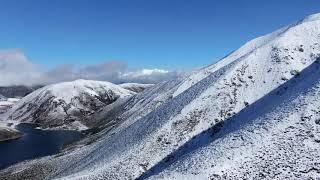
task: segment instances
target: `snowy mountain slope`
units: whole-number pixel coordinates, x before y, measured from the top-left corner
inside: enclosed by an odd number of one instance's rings
[[[104,82],[83,80],[77,80],[77,81],[61,83],[47,86],[37,90],[25,97],[14,106],[6,115],[7,119],[24,122],[31,122],[38,123],[43,127],[59,127],[72,128],[85,127],[88,123],[88,116],[98,110],[107,105],[111,104],[120,98],[126,98],[136,93],[126,90],[118,86],[108,82]]]
[[[176,87],[180,80],[174,80],[172,81],[164,82],[146,89],[146,90],[142,92],[137,94],[128,100],[122,101],[115,103],[111,106],[107,106],[103,108],[98,112],[94,114],[93,118],[98,121],[100,125],[98,128],[103,130],[99,135],[99,136],[104,134],[110,130],[110,126],[114,127],[115,126],[122,125],[117,130],[126,128],[133,124],[137,120],[145,116],[156,109],[161,105],[167,102],[172,98],[172,94],[176,91]]]
[[[320,131],[320,63],[316,62],[304,70],[299,77],[293,79],[274,90],[270,93],[236,115],[224,123],[220,129],[211,129],[202,133],[193,139],[173,154],[170,155],[170,161],[163,161],[147,173],[142,179],[169,179],[177,177],[184,180],[184,177],[192,177],[196,179],[305,179],[312,179],[320,177],[319,165]]]
[[[305,68],[312,67],[314,63],[320,61],[320,14],[308,18],[296,24],[250,42],[216,64],[200,70],[184,80],[178,80],[157,85],[137,95],[141,96],[148,95],[146,99],[134,97],[125,104],[130,106],[120,106],[125,108],[122,122],[101,136],[94,142],[89,145],[76,148],[56,157],[47,157],[17,165],[1,172],[0,177],[7,178],[23,177],[27,178],[37,175],[37,178],[86,179],[131,179],[148,177],[149,172],[159,166],[164,162],[170,162],[173,154],[183,148],[193,139],[212,129],[219,127],[224,121],[231,122],[233,118],[241,115],[243,109],[253,107],[261,99],[275,90],[279,96],[290,90],[303,95],[304,89],[298,87],[296,92],[291,89],[299,85],[294,81],[291,86],[285,86],[298,76],[305,77],[307,83],[311,75],[317,78],[318,74],[304,73]],[[269,108],[267,101],[258,107]],[[156,100],[159,96],[162,101],[154,107]],[[313,83],[309,84],[306,88],[317,88]],[[272,102],[280,97],[270,97]],[[156,96],[152,96],[151,91],[155,91]],[[134,109],[141,109],[136,114]],[[291,98],[282,100],[289,102]],[[109,114],[101,112],[102,116]],[[144,107],[148,107],[145,113]],[[260,124],[254,124],[260,128]],[[306,75],[301,76],[301,72]],[[261,111],[261,115],[266,114]]]
[[[184,91],[211,74],[212,73],[216,71],[222,67],[236,60],[240,57],[243,57],[251,53],[257,49],[265,45],[274,39],[278,38],[282,34],[295,25],[291,25],[280,29],[276,31],[261,37],[259,37],[248,42],[244,45],[235,51],[226,56],[216,63],[208,66],[199,70],[195,71],[180,84],[178,89],[177,90],[174,94],[174,96],[176,96]],[[303,21],[307,19],[306,17]]]

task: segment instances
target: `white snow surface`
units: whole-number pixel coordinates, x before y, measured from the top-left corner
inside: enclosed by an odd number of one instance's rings
[[[89,94],[93,96],[98,96],[100,91],[111,91],[115,93],[116,95],[120,95],[121,97],[126,96],[134,94],[130,91],[125,90],[114,84],[109,82],[101,81],[84,80],[80,79],[75,81],[69,82],[65,82],[47,86],[47,87],[41,90],[46,90],[51,92],[54,96],[60,99],[63,99],[66,103],[70,103],[73,97],[76,97],[81,95],[81,93],[85,93]]]
[[[320,131],[320,70],[319,72],[320,65],[316,64],[304,70],[300,77],[280,87],[236,115],[226,122],[219,132],[216,132],[212,129],[201,134],[178,151],[171,155],[175,159],[170,163],[159,163],[158,165],[147,179],[176,179],[177,175],[191,177],[196,175],[202,179],[315,179],[320,178],[319,166]]]
[[[125,98],[134,95],[134,92],[127,90],[109,82],[85,80],[78,80],[70,82],[65,82],[46,86],[33,92],[22,99],[9,110],[4,116],[9,120],[13,120],[23,122],[35,122],[46,127],[62,127],[70,129],[85,129],[86,125],[84,121],[85,115],[92,113],[120,98]],[[65,122],[69,119],[73,120],[69,122]]]
[[[197,71],[184,80],[179,80],[158,84],[135,96],[128,103],[132,106],[125,106],[126,110],[121,116],[125,120],[109,132],[102,136],[95,142],[86,146],[80,146],[59,156],[50,156],[31,161],[21,163],[0,172],[0,177],[12,178],[34,173],[43,178],[52,179],[185,179],[294,179],[320,178],[319,162],[320,104],[319,98],[320,92],[320,14],[315,14],[295,24],[249,42],[239,49],[217,63]]]

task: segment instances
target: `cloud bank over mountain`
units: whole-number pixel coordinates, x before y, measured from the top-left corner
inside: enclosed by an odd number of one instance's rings
[[[79,79],[85,79],[107,81],[115,83],[137,82],[138,83],[157,83],[166,80],[176,78],[185,74],[185,72],[176,70],[171,71],[160,69],[131,69],[125,62],[119,61],[109,61],[99,64],[81,66],[72,64],[62,64],[48,71],[43,70],[40,65],[35,64],[28,60],[28,59],[22,51],[15,49],[11,49],[7,50],[0,50],[0,86],[19,85],[29,85],[48,84]]]

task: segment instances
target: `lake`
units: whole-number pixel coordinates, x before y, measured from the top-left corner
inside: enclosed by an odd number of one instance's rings
[[[46,130],[36,129],[37,126],[34,124],[30,124],[24,123],[16,126],[16,129],[23,133],[24,133],[23,137],[13,140],[6,141],[4,142],[0,142],[0,169],[3,169],[9,166],[14,164],[28,159],[32,159],[45,156],[59,153],[62,147],[67,144],[80,140],[84,135],[77,131],[63,130]]]

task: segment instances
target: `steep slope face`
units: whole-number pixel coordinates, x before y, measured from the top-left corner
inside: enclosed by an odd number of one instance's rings
[[[319,163],[320,154],[319,150],[320,146],[320,65],[318,61],[301,72],[300,76],[287,82],[236,115],[224,123],[219,129],[213,128],[200,134],[177,151],[170,155],[171,159],[160,163],[147,173],[140,179],[186,179],[187,177],[193,179],[315,179],[320,178]]]
[[[229,122],[232,118],[246,108],[255,107],[254,104],[271,92],[276,90],[275,94],[282,95],[289,89],[295,87],[297,81],[290,86],[286,86],[287,82],[300,76],[301,72],[312,64],[320,62],[320,15],[315,15],[296,24],[282,29],[276,32],[252,41],[222,60],[216,64],[200,70],[183,81],[177,80],[172,82],[158,85],[140,94],[141,95],[151,93],[154,89],[162,101],[155,108],[151,108],[158,97],[147,96],[147,100],[133,98],[126,112],[130,112],[119,125],[100,137],[98,141],[90,145],[77,148],[59,157],[48,157],[18,165],[1,172],[0,177],[8,178],[23,177],[29,177],[40,174],[39,178],[92,179],[124,179],[147,178],[153,171],[160,171],[166,168],[166,162],[171,162],[174,154],[187,146],[190,141],[211,129],[215,130],[225,121]],[[142,110],[135,114],[133,109],[143,109],[147,105],[147,113]],[[318,74],[306,73],[305,78],[313,76],[318,77]],[[269,108],[267,101],[258,107]],[[277,96],[271,98],[271,101],[276,100]],[[236,122],[243,120],[234,118]],[[35,167],[42,167],[35,171]],[[180,154],[185,154],[183,150]],[[160,165],[164,163],[164,168]]]
[[[134,123],[139,119],[145,116],[156,109],[163,104],[171,100],[173,94],[177,89],[177,85],[182,81],[178,79],[170,81],[161,83],[148,88],[142,92],[137,94],[128,100],[120,101],[111,105],[112,106],[107,106],[103,108],[98,112],[93,115],[92,118],[96,119],[98,123],[95,125],[99,129],[103,131],[99,133],[94,136],[101,136],[108,132],[111,129],[117,126],[121,125],[122,126],[116,129],[124,129],[128,127]]]
[[[91,81],[83,80],[77,80],[77,81],[61,83],[52,85],[46,86],[30,94],[17,103],[6,115],[9,120],[38,123],[43,127],[51,127],[80,128],[85,128],[89,121],[87,118],[93,113],[105,106],[111,104],[120,98],[126,98],[136,93],[126,90],[118,86],[108,82]]]
[[[295,24],[282,28],[276,31],[261,37],[259,37],[246,43],[246,44],[237,50],[233,52],[218,62],[209,66],[196,71],[180,84],[178,89],[175,93],[174,96],[176,96],[198,82],[209,76],[211,73],[216,71],[222,67],[232,62],[237,60],[238,58],[246,56],[249,54],[251,54],[258,49],[260,49],[269,44],[270,44],[270,42],[275,40],[276,41],[280,39],[278,38],[282,36],[289,30],[293,31],[292,30],[295,26],[303,24],[305,22],[309,23],[313,21],[318,21],[318,14],[317,14],[306,17],[305,19],[304,19],[300,21]],[[283,43],[291,44],[295,39],[295,35],[293,35],[291,40],[291,37],[288,37],[289,40],[285,43],[286,39],[282,39]],[[308,27],[305,26],[305,29],[301,31],[308,31]],[[297,41],[294,45],[299,46]],[[290,49],[284,48],[288,51]],[[281,45],[285,47],[285,44]],[[295,49],[299,47],[294,47]]]
[[[146,89],[151,87],[155,85],[153,84],[147,84],[131,83],[125,83],[118,85],[125,89],[135,92],[139,93],[145,90]]]

